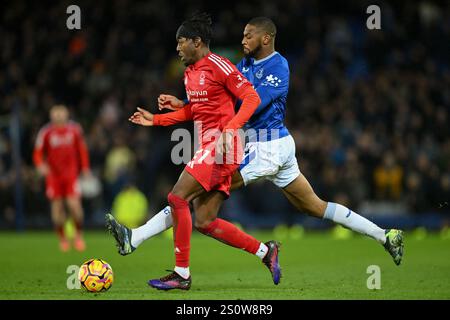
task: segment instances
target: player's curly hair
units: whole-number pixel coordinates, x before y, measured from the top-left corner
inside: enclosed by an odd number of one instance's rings
[[[196,36],[200,37],[203,42],[208,46],[212,37],[212,20],[210,14],[204,12],[200,13],[201,12],[196,12],[188,19],[183,22],[181,26],[187,29],[192,31]]]

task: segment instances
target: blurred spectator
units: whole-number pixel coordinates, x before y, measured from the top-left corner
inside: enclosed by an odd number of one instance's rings
[[[374,172],[375,188],[375,192],[378,199],[399,200],[402,193],[403,170],[397,163],[396,165],[395,159],[392,153],[386,153],[383,158],[381,166],[376,167]]]
[[[148,212],[148,202],[146,196],[140,191],[132,184],[128,184],[116,197],[113,203],[112,210],[113,214],[119,222],[125,225],[130,228],[135,228],[143,224],[147,218]]]
[[[124,187],[128,183],[132,176],[135,164],[135,155],[127,145],[124,136],[118,132],[113,138],[114,144],[106,156],[104,167],[105,165],[105,170],[104,174],[109,193],[107,198],[113,200],[116,196]]]

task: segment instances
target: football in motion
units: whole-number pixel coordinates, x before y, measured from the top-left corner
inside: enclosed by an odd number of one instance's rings
[[[105,261],[101,259],[90,259],[82,264],[79,271],[78,278],[83,288],[90,292],[101,292],[106,291],[112,286],[114,278],[113,277],[113,271],[110,265]]]

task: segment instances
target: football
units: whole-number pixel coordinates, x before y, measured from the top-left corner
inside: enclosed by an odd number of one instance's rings
[[[112,286],[114,278],[113,275],[113,271],[110,265],[105,261],[101,259],[90,259],[82,264],[79,270],[78,278],[83,288],[90,292],[103,292],[108,290]]]

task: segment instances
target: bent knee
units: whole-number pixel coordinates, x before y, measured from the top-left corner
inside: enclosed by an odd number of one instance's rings
[[[168,202],[171,207],[174,208],[186,206],[188,206],[188,202],[184,199],[175,193],[171,192],[170,192],[167,197]]]
[[[196,218],[194,224],[195,228],[199,230],[199,231],[206,230],[207,230],[210,225],[213,221],[214,220],[206,219]]]

